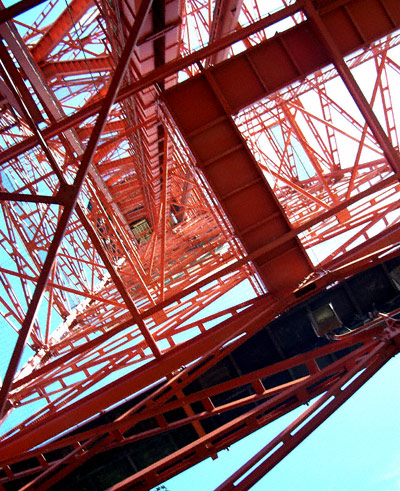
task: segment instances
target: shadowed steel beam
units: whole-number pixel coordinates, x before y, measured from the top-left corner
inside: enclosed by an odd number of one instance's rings
[[[315,402],[300,416],[245,464],[220,486],[215,491],[223,491],[234,490],[246,491],[253,486],[327,419],[331,415],[339,408],[359,389],[387,362],[398,353],[399,347],[395,345],[382,341],[371,353],[361,360],[331,388]],[[258,464],[258,466],[236,485],[234,483]],[[270,456],[260,464],[260,460],[272,452]],[[350,380],[357,375],[353,381]]]
[[[5,8],[0,11],[0,24],[4,23],[23,13],[40,4],[46,0],[22,0],[9,7]]]
[[[251,432],[252,423],[256,428],[258,416],[262,419],[265,408],[270,407],[272,400],[267,401],[219,427],[202,437],[140,471],[108,489],[113,491],[133,488],[135,484],[143,483],[143,489],[150,489],[157,484],[164,481],[198,461],[203,460],[204,454],[221,450]],[[391,357],[400,349],[389,341],[378,341],[373,340],[370,346],[372,351],[360,360],[341,380],[341,387],[364,368],[369,366],[369,361],[373,366],[374,373]],[[274,403],[278,405],[287,399],[288,393],[283,392],[275,397]],[[302,384],[306,385],[308,381],[299,382],[296,393]],[[337,360],[334,364],[342,364],[344,360]],[[321,377],[327,368],[318,373]],[[351,359],[356,352],[346,356]],[[382,353],[383,359],[379,358]],[[376,366],[379,362],[382,365]],[[363,348],[358,348],[358,352]]]
[[[300,354],[274,364],[239,377],[199,391],[189,395],[180,400],[172,398],[173,393],[168,390],[169,402],[164,402],[157,391],[151,395],[151,401],[157,400],[157,405],[151,404],[150,399],[144,404],[145,410],[141,410],[137,406],[126,414],[112,422],[62,438],[48,444],[9,461],[9,465],[20,461],[24,458],[31,458],[36,455],[60,449],[93,438],[97,435],[119,431],[123,433],[138,423],[147,419],[161,415],[185,405],[192,405],[228,391],[251,384],[265,377],[270,376],[304,365],[308,367],[317,359],[361,343],[366,344],[376,335],[380,333],[381,329],[377,327],[370,330],[361,332],[338,341],[305,353]],[[225,404],[220,404],[215,407],[206,409],[207,416],[203,414],[193,417],[207,417],[214,413],[219,413],[222,405],[224,411],[241,405],[236,400]],[[288,387],[292,387],[306,379],[302,378],[277,388],[264,389],[264,394],[259,394],[260,398],[278,394]],[[340,369],[325,370],[331,375]],[[185,379],[183,383],[185,387],[192,381]],[[320,370],[316,368],[314,373],[310,371],[310,375],[315,375]],[[314,379],[310,382],[310,386],[314,383]],[[182,380],[179,385],[181,391]],[[141,438],[136,434],[134,438]],[[165,391],[165,386],[160,390]]]
[[[210,30],[210,43],[222,38],[237,28],[239,15],[241,11],[243,0],[217,0],[214,7],[212,24]],[[229,50],[228,48],[215,54],[207,61],[206,66],[223,61],[227,57]]]
[[[10,192],[6,192],[0,191],[0,201],[12,201],[25,202],[40,203],[44,203],[60,205],[63,201],[61,197],[53,196],[38,195],[26,194]]]

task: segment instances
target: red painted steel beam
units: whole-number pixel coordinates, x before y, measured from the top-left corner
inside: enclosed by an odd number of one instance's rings
[[[38,64],[46,58],[73,26],[75,21],[76,24],[94,3],[94,0],[72,0],[62,13],[48,29],[31,51],[33,57]]]
[[[59,361],[63,363],[67,361],[73,356],[79,355],[79,353],[87,351],[89,349],[93,349],[93,347],[110,338],[115,334],[123,330],[134,323],[133,319],[113,330],[103,335],[76,349],[72,352],[62,357]],[[219,277],[218,272],[216,275],[203,281],[184,291],[166,301],[164,306],[170,302],[174,301],[206,284],[210,281]],[[16,387],[20,386],[22,382],[29,382],[29,379],[33,376],[35,377],[51,370],[53,366],[57,366],[57,361],[40,368],[25,380],[16,382],[15,388]],[[142,317],[151,316],[156,311],[164,305],[160,305],[145,312]],[[386,238],[382,239],[386,242],[382,243],[385,245],[392,243],[391,236],[388,232],[385,232]],[[230,267],[230,271],[235,269],[239,266],[234,264],[234,267]],[[222,270],[223,275],[229,271]],[[341,260],[341,264],[346,263],[346,261]],[[347,270],[347,274],[351,274],[351,272]],[[357,256],[361,255],[356,250],[357,254]],[[366,258],[369,264],[370,259]],[[370,190],[374,192],[374,189]],[[339,272],[337,277],[339,278]]]
[[[213,18],[212,23],[210,28],[209,43],[212,43],[217,40],[222,38],[234,30],[238,27],[238,19],[242,8],[243,0],[217,0],[214,5]],[[223,61],[228,56],[228,49],[222,50],[209,58],[206,65],[213,64]]]
[[[264,415],[266,409],[273,409],[291,397],[300,398],[303,403],[305,399],[301,397],[301,385],[305,389],[309,381],[300,382],[294,389],[290,388],[267,401],[243,414],[175,452],[110,488],[114,491],[132,488],[134,484],[139,485],[138,489],[148,489],[180,472],[184,469],[207,457],[213,452],[218,451],[237,441],[257,428],[269,422],[268,413]],[[379,356],[387,346],[390,356],[394,356],[399,350],[398,346],[394,346],[391,342],[372,341],[370,345],[370,353],[361,358],[360,362],[351,368],[347,365],[346,370],[345,381],[349,380],[361,370],[369,360],[378,360],[383,363]],[[320,381],[328,367],[317,373],[316,379]],[[356,351],[345,357],[350,365]],[[335,362],[331,365],[346,365],[343,359]],[[294,407],[289,405],[286,412]],[[365,350],[360,347],[356,352]],[[375,367],[375,373],[379,367]]]
[[[25,107],[35,124],[37,124],[43,121],[43,117],[33,98],[24,82],[9,53],[5,47],[1,38],[0,43],[0,48],[1,70],[5,82],[13,93],[18,102],[19,106],[22,110],[21,116],[25,119],[25,115],[23,110]]]
[[[335,353],[346,348],[370,341],[373,336],[382,332],[382,328],[374,328],[373,330],[365,331],[340,339],[339,341],[303,354],[295,356],[251,373],[194,393],[181,399],[169,402],[160,401],[156,394],[152,394],[151,398],[156,402],[152,405],[149,401],[145,402],[146,407],[138,412],[137,408],[133,411],[114,422],[69,436],[43,446],[39,449],[28,452],[13,459],[7,460],[8,464],[14,463],[41,453],[49,452],[81,442],[105,433],[111,433],[117,430],[123,433],[141,421],[161,415],[185,405],[191,405],[195,403],[236,388],[243,387],[257,380],[304,365],[308,367],[319,358]],[[258,399],[274,395],[274,391],[281,392],[283,387],[264,390],[264,395],[260,393]],[[219,405],[215,410],[208,411],[207,415],[202,414],[202,417],[207,417],[220,411]],[[237,405],[237,401],[230,404],[223,404],[225,411]],[[190,382],[185,380],[178,385],[180,390]],[[168,390],[168,401],[174,395]],[[337,369],[332,367],[330,375],[334,374]],[[311,379],[310,386],[317,380]],[[289,384],[299,383],[295,381]]]
[[[265,376],[284,371],[300,364],[306,364],[308,368],[319,357],[365,341],[365,346],[358,349],[358,357],[363,357],[370,349],[369,344],[374,335],[383,331],[371,330],[362,332],[335,343],[292,358],[245,376],[196,393],[183,399],[161,405],[157,399],[157,407],[150,407],[138,413],[136,408],[130,411],[128,417],[120,418],[116,421],[88,431],[50,443],[41,448],[7,461],[8,465],[30,458],[36,457],[63,447],[76,446],[77,442],[81,442],[81,449],[89,445],[90,454],[102,452],[121,445],[129,444],[135,441],[209,417],[231,409],[245,405],[252,401],[269,399],[257,413],[258,414],[273,410],[267,417],[269,422],[288,412],[293,407],[286,404],[282,405],[280,401],[287,401],[293,398],[297,399],[296,406],[301,404],[325,391],[334,383],[353,357],[352,353],[321,370],[310,370],[309,376],[279,387],[267,389],[236,401],[207,409],[201,413],[193,415],[170,424],[166,424],[157,429],[150,430],[130,437],[123,437],[123,433],[140,421],[160,415],[181,406],[204,400],[214,395],[239,386],[245,386],[253,381]],[[83,461],[88,455],[82,452]],[[279,411],[273,408],[279,404]],[[122,437],[115,440],[117,434]]]
[[[126,289],[117,270],[115,269],[106,252],[102,246],[101,241],[98,237],[93,227],[82,210],[81,208],[77,208],[77,213],[89,236],[107,269],[116,287],[124,301],[126,306],[135,322],[138,326],[147,343],[154,355],[158,357],[161,356],[161,352],[158,347],[153,337],[150,333],[143,319],[135,305],[129,293]]]
[[[73,185],[69,186],[69,201],[64,207],[40,274],[39,278],[24,320],[19,331],[18,339],[13,352],[0,392],[0,417],[6,405],[7,397],[20,361],[22,353],[36,317],[60,245],[63,238],[82,186],[87,174],[99,140],[110,110],[114,102],[125,73],[128,67],[128,63],[138,39],[143,22],[150,8],[152,0],[144,0],[140,7],[129,37],[127,41],[95,124],[93,131],[83,155],[82,160]]]
[[[43,108],[51,121],[55,121],[64,117],[64,113],[59,104],[55,96],[47,86],[42,74],[33,59],[28,49],[24,43],[16,28],[13,24],[9,24],[0,26],[0,32],[7,44],[10,51],[12,52],[24,75],[29,81],[33,89],[36,93],[43,106]],[[72,131],[68,131],[59,137],[61,141],[65,146],[67,153],[73,149],[77,155],[82,155],[83,149]],[[46,137],[43,138],[34,131],[34,136],[40,144],[43,140],[48,141]]]
[[[118,94],[115,102],[120,102],[157,82],[163,81],[164,79],[214,53],[242,39],[295,13],[300,9],[300,5],[294,4],[253,24],[218,41],[185,57],[170,62],[154,70],[147,75],[121,89]],[[101,99],[84,107],[72,115],[63,119],[43,130],[43,136],[47,139],[55,136],[82,123],[86,119],[95,115],[100,110],[103,99]],[[0,165],[35,147],[39,143],[35,137],[31,137],[5,151],[0,153]]]
[[[39,377],[44,376],[45,374],[57,369],[61,366],[67,365],[73,358],[78,357],[90,351],[109,340],[109,339],[135,324],[134,319],[130,319],[117,326],[113,327],[113,329],[85,343],[80,345],[73,350],[61,356],[55,360],[39,367],[28,375],[18,380],[13,384],[12,389],[17,389],[22,386],[31,382]]]
[[[323,221],[335,215],[342,210],[355,203],[385,188],[396,181],[400,178],[400,173],[397,173],[363,191],[316,217],[312,219],[281,237],[272,241],[246,256],[240,259],[202,280],[169,297],[165,301],[154,306],[145,311],[142,315],[146,317],[191,293],[213,281],[238,269],[248,262],[253,260],[277,247],[301,233]],[[390,240],[392,232],[396,238],[397,232],[396,228],[388,227],[386,231],[387,240]],[[347,262],[351,256],[355,251],[342,257],[343,262]]]
[[[334,273],[336,269],[338,272],[342,267],[344,268],[349,267],[350,264],[355,261],[363,261],[367,264],[373,261],[374,265],[379,263],[378,255],[380,251],[390,250],[392,248],[394,249],[400,242],[400,224],[398,223],[389,227],[356,248],[351,253],[343,255],[336,259],[329,262],[329,270]],[[381,258],[381,261],[386,260],[387,256]],[[322,267],[324,267],[326,263],[322,262]]]
[[[206,353],[216,351],[229,340],[246,330],[251,328],[252,333],[261,328],[281,310],[280,306],[270,310],[262,311],[256,315],[245,311],[232,321],[222,323],[217,330],[211,330],[164,353],[161,359],[155,359],[131,373],[122,377],[116,382],[100,389],[83,399],[72,404],[56,413],[47,421],[42,420],[21,431],[8,441],[3,441],[0,450],[0,461],[13,456],[36,446],[41,442],[56,435],[62,431],[92,416],[135,392],[151,385],[181,367],[189,364]]]
[[[325,55],[322,61],[319,55],[313,64],[313,54],[306,51],[314,48],[318,51],[318,38],[310,41],[306,22],[281,35],[285,44],[287,35],[290,39],[289,43],[295,47],[299,57],[303,57],[302,50],[307,61],[302,74],[297,70],[284,70],[279,75],[275,69],[279,64],[281,59],[292,65],[290,58],[284,49],[279,48],[274,57],[274,44],[280,44],[276,38],[265,41],[251,50],[255,56],[262,57],[263,46],[271,52],[270,61],[266,56],[266,74],[268,80],[268,71],[275,76],[271,80],[272,84],[267,83],[268,93],[265,92],[260,82],[255,82],[260,85],[258,91],[252,90],[250,99],[244,100],[239,104],[233,104],[232,114],[236,112],[246,105],[279,89],[319,69],[331,61]],[[181,70],[271,25],[293,15],[303,7],[301,1],[227,36],[220,40],[185,57],[170,62],[154,70],[147,75],[120,90],[116,99],[119,102],[153,84],[159,82]],[[400,17],[399,6],[396,0],[385,0],[385,7],[390,16],[382,17],[382,13],[376,18],[376,24],[368,29],[369,35],[360,40],[357,29],[347,20],[349,32],[341,41],[339,48],[342,56],[352,52],[400,27]],[[43,131],[43,136],[47,139],[74,127],[98,112],[102,104],[101,100],[85,107],[68,117],[51,125]],[[244,65],[244,73],[253,71],[246,62],[241,61],[246,56],[246,52],[218,66],[221,70],[221,76],[231,82],[230,99],[234,98],[235,92],[242,83],[229,78],[230,64],[235,60]],[[12,159],[34,147],[38,143],[35,137],[31,137],[5,151],[0,153],[0,164]],[[358,0],[348,0],[327,9],[325,17],[329,19],[331,24],[330,31],[334,36],[336,18],[342,19],[345,6],[354,4]],[[254,74],[252,79],[259,81],[258,76]],[[349,15],[344,13],[345,19]],[[222,71],[228,72],[223,75]]]
[[[94,339],[83,344],[75,347],[67,353],[57,359],[37,368],[37,369],[26,376],[17,380],[13,385],[13,390],[28,384],[39,377],[43,377],[45,374],[57,369],[60,366],[66,366],[73,358],[78,359],[79,356],[100,346],[135,323],[134,319],[132,318],[115,327],[111,330],[99,336]],[[265,298],[259,298],[261,299],[246,302],[236,307],[235,310],[229,309],[210,316],[202,320],[202,322],[207,322],[213,320],[217,317],[227,314],[234,315],[238,307],[243,308],[248,307],[249,303],[258,306],[260,301],[264,306]],[[195,323],[189,324],[189,328],[198,326],[198,322],[193,322]],[[50,281],[48,285],[52,285]]]
[[[367,343],[378,335],[379,338],[382,332],[381,327],[379,330],[379,323],[385,322],[381,320],[379,322],[375,321],[371,323],[371,326],[365,326],[357,332],[334,344],[320,348],[309,353],[295,357],[290,360],[286,360],[263,370],[255,372],[253,374],[240,378],[241,383],[248,384],[251,378],[267,374],[275,373],[286,369],[291,366],[296,366],[300,363],[305,363],[308,368],[311,361],[330,352],[332,352],[343,349],[345,346],[356,345],[363,341]],[[124,431],[136,422],[144,417],[150,417],[160,413],[160,411],[170,411],[174,405],[183,401],[177,401],[174,403],[169,403],[165,406],[160,407],[146,409],[144,414],[132,414],[132,417],[124,418],[120,421],[115,422],[98,429],[97,435],[100,435],[104,430],[114,432],[119,427],[118,431]],[[353,354],[349,354],[346,358],[339,360],[322,371],[322,373],[312,370],[312,367],[309,368],[310,372],[314,378],[310,378],[308,381],[308,386],[314,386],[317,381],[325,378],[329,374],[335,373],[335,370],[343,370],[339,367],[343,367],[348,365],[348,361],[353,359]],[[82,443],[87,437],[91,437],[93,432],[89,431],[55,442],[49,444],[39,450],[27,453],[24,457],[27,458],[31,458],[35,456],[40,457],[40,451],[45,452],[60,448],[60,444],[63,442],[67,445],[74,444],[75,438]],[[146,437],[147,433],[145,432],[144,434],[135,436],[118,442],[113,443],[113,439],[106,438],[98,441],[99,442],[93,441],[94,446],[90,445],[90,456],[95,445],[97,451],[103,451],[119,445],[127,444],[134,440]],[[298,399],[296,406],[289,406],[281,407],[281,410],[279,414],[274,411],[271,415],[274,419],[279,416],[280,413],[284,414],[298,405],[305,402],[304,398],[307,391],[301,390],[300,387],[294,386],[288,389],[283,396],[279,396],[279,400],[283,397],[292,397],[291,392],[293,392],[293,396]],[[331,382],[335,382],[336,378],[333,378],[328,385],[320,386],[320,389],[316,392],[309,392],[309,397],[313,398],[321,392],[326,390],[330,387]],[[184,404],[191,403],[193,398],[203,397],[201,392],[185,398]],[[229,382],[214,388],[217,392],[226,390],[231,387],[230,382]],[[187,423],[189,423],[203,417],[207,417],[207,414],[199,414],[187,419]],[[359,356],[363,357],[364,350],[368,350],[368,344],[365,347],[358,350]],[[7,460],[8,463],[17,462],[24,459],[19,457],[15,459]],[[273,407],[277,400],[270,402],[269,400],[266,407]],[[266,424],[269,420],[267,416],[263,418],[262,425]],[[88,455],[87,453],[81,453],[84,461]],[[201,460],[206,457],[202,454],[197,460]],[[180,423],[174,423],[171,427],[179,426]],[[213,453],[215,449],[211,448],[207,451]],[[233,386],[237,387],[236,381],[233,381]],[[300,385],[304,385],[303,381],[298,381]],[[157,402],[159,407],[161,402],[158,398]],[[250,416],[249,425],[251,421],[254,416]],[[243,399],[243,403],[246,404],[247,399]],[[168,400],[171,396],[171,392],[169,392]],[[246,432],[250,432],[250,428],[247,428]],[[161,431],[168,429],[166,428],[162,428]],[[170,468],[176,470],[175,466]],[[376,323],[376,328],[372,328]],[[181,378],[181,372],[178,377]],[[386,335],[384,339],[388,339]],[[224,410],[228,410],[224,406]],[[40,469],[36,468],[36,472]],[[61,471],[62,475],[65,471]],[[157,482],[161,482],[160,478]],[[120,423],[123,426],[118,426]],[[178,471],[172,473],[176,474]],[[153,429],[149,434],[152,433]],[[100,447],[97,446],[98,443]]]
[[[191,84],[178,86],[165,94],[165,99],[183,135],[196,159],[196,163],[202,170],[248,254],[284,236],[290,232],[291,227],[284,213],[231,117],[229,113],[229,105],[215,78],[212,70],[205,70],[204,75],[190,80]],[[312,272],[312,266],[295,235],[278,247],[256,258],[254,263],[268,291],[272,293],[297,287],[300,282]],[[184,109],[194,105],[196,100],[202,100],[202,104],[195,113]],[[238,72],[230,74],[236,78],[242,75]],[[244,88],[248,82],[243,78]]]
[[[42,121],[42,116],[27,88],[26,85],[4,45],[2,40],[0,40],[0,49],[1,69],[4,78],[7,82],[16,99],[18,100],[21,112],[23,117],[32,131],[37,138],[54,172],[60,179],[62,183],[61,188],[58,194],[63,196],[64,186],[65,182],[60,178],[61,174],[57,163],[52,152],[42,134],[38,126],[38,122]],[[23,56],[22,50],[17,53]],[[12,35],[12,30],[6,32]],[[20,61],[18,54],[17,60]],[[13,41],[16,39],[12,36]]]
[[[167,221],[170,213],[167,200],[168,196],[168,174],[170,171],[169,167],[168,154],[169,150],[168,145],[169,138],[167,133],[165,131],[163,146],[163,164],[162,185],[162,189],[160,207],[160,216],[161,224],[160,228],[161,236],[160,265],[160,300],[163,301],[165,293],[165,270],[166,266],[165,262],[166,244],[167,237],[166,236]]]
[[[208,70],[214,76],[220,92],[224,94],[230,114],[236,114],[245,107],[317,71],[331,63],[331,57],[321,45],[319,38],[312,28],[311,22],[307,20],[286,31],[279,34]],[[341,57],[356,51],[400,27],[400,7],[397,0],[368,0],[368,5],[358,0],[349,0],[326,5],[319,13],[336,45]],[[204,74],[192,78],[166,91],[167,99],[172,99],[177,93],[186,98],[190,98],[189,91],[200,83],[198,79],[205,78]],[[185,108],[176,103],[173,108],[179,122],[185,120]],[[364,16],[367,7],[374,12],[373,22],[370,16]],[[303,2],[295,2],[299,10],[303,8]],[[198,116],[206,117],[206,107]],[[187,133],[191,130],[190,126],[185,128]]]
[[[255,315],[254,310],[243,312],[235,318],[226,321],[214,329],[165,353],[160,360],[155,360],[127,375],[111,385],[100,389],[86,398],[58,411],[47,420],[41,420],[27,428],[7,441],[3,441],[0,451],[0,459],[4,460],[35,446],[71,426],[95,414],[105,408],[132,394],[132,392],[145,388],[181,367],[202,356],[208,356],[218,351],[229,340],[244,332],[248,333],[218,353],[217,358],[225,356],[232,349],[273,319],[276,314],[289,307],[290,303],[279,302],[265,308],[261,303],[262,310]],[[211,360],[211,364],[215,364],[215,360]],[[169,392],[168,399],[172,396]],[[298,300],[293,298],[294,303]]]
[[[305,388],[303,384],[304,380],[299,380],[295,383],[289,383],[277,388],[266,391],[265,397],[271,397],[268,404],[263,406],[263,412],[270,412],[269,418],[267,417],[269,423],[288,413],[289,411],[326,391],[337,379],[337,374],[330,377],[327,373],[325,380],[316,386]],[[175,430],[184,426],[198,424],[203,419],[219,415],[225,412],[239,408],[256,401],[260,401],[264,397],[258,396],[253,398],[249,397],[211,410],[202,412],[178,421],[171,423],[167,423],[163,426],[146,431],[138,435],[128,437],[118,440],[119,429],[115,431],[113,436],[104,439],[94,453],[106,452],[112,449],[120,448],[126,445],[130,445],[143,439],[150,438],[156,435]],[[196,452],[201,460],[207,457],[214,457],[221,448],[218,444],[214,448],[213,444],[208,448],[206,443],[205,450],[201,446]],[[276,409],[272,406],[280,404],[272,398],[279,397],[285,401]],[[144,489],[150,489],[153,485],[152,478],[150,477]],[[253,415],[253,413],[244,423],[251,427]],[[311,376],[309,380],[310,384],[315,377]],[[172,469],[176,463],[175,461],[170,468]],[[168,478],[172,476],[169,474]]]
[[[399,347],[382,341],[373,351],[360,361],[332,387],[300,416],[228,479],[221,485],[217,487],[215,491],[223,491],[234,490],[246,491],[253,486],[327,419],[331,415],[338,409],[380,369],[394,356],[399,352]],[[234,483],[241,478],[257,464],[259,465],[237,484]],[[274,452],[267,459],[260,463],[258,462],[271,452]],[[357,375],[354,381],[350,380]],[[320,410],[325,403],[326,405]]]
[[[332,30],[329,30],[330,20],[324,20],[315,8],[313,4],[310,0],[304,0],[304,9],[307,16],[310,20],[313,28],[336,68],[340,76],[372,132],[394,172],[400,172],[400,157],[398,152],[394,148],[367,100],[357,83],[349,68],[345,62],[339,49],[337,41],[334,39]],[[349,11],[354,15],[356,12],[362,19],[362,12],[366,9],[370,9],[368,17],[371,23],[376,22],[372,17],[388,15],[388,11],[385,10],[385,3],[368,1],[354,6],[354,11]],[[398,13],[400,16],[400,10],[399,3],[397,3]],[[335,28],[341,31],[341,26],[336,25]],[[339,35],[335,32],[336,37]]]
[[[63,77],[96,73],[110,70],[112,66],[111,61],[109,57],[104,56],[102,57],[90,58],[82,60],[61,61],[41,64],[40,68],[45,78],[49,79],[55,77],[61,78]]]
[[[57,289],[68,292],[73,293],[79,296],[83,296],[86,298],[88,298],[120,307],[120,303],[114,300],[107,298],[103,298],[99,295],[92,294],[85,290],[79,290],[57,283],[53,281],[48,281],[48,286]],[[0,267],[0,272],[23,279],[28,280],[34,283],[36,281],[36,277],[19,272],[17,272]],[[36,371],[32,373],[36,373]]]
[[[87,352],[96,348],[105,343],[112,337],[134,324],[134,320],[131,319],[118,326],[113,327],[113,329],[82,345],[79,345],[61,357],[45,365],[38,368],[25,377],[18,380],[13,384],[13,390],[30,384],[36,379],[54,370],[55,372],[59,367],[68,366],[72,359],[79,360],[79,356]],[[236,316],[239,310],[248,307],[250,302],[248,302],[235,307],[235,309],[229,309],[213,315],[202,320],[200,323],[211,321],[220,316],[227,315]],[[259,299],[251,301],[253,308],[252,313],[254,314],[266,307],[266,298],[259,297]],[[235,343],[231,343],[224,351],[224,356],[235,347]],[[199,327],[199,321],[188,325],[188,328]],[[231,318],[232,326],[235,324],[235,319]],[[180,377],[183,377],[183,372],[180,372]],[[184,386],[181,381],[180,388]],[[169,379],[168,384],[171,383],[171,379]],[[198,369],[196,373],[198,376]]]
[[[35,195],[10,192],[6,192],[0,191],[0,201],[14,201],[21,202],[44,203],[60,205],[64,203],[63,197],[53,196]]]
[[[283,211],[277,202],[250,152],[230,117],[244,106],[254,102],[324,66],[330,62],[332,53],[327,54],[320,46],[318,36],[313,32],[310,21],[306,21],[243,53],[226,62],[206,70],[202,74],[174,87],[164,94],[164,98],[176,122],[195,157],[249,255],[290,233],[290,226]],[[351,51],[363,43],[373,41],[377,35],[393,29],[395,22],[380,5],[380,0],[369,0],[376,11],[376,17],[372,28],[359,10],[357,0],[352,0],[324,13],[326,24],[332,27],[328,34],[333,36],[339,31],[341,36],[339,45],[343,52]],[[272,292],[294,287],[310,274],[312,269],[296,235],[265,254],[259,256],[253,261],[268,290]],[[386,155],[396,171],[400,166],[394,164],[398,158],[381,129],[379,136]],[[196,100],[204,101],[195,114],[186,109],[196,104]],[[375,120],[372,112],[363,105],[371,121]],[[338,23],[338,16],[347,15],[348,20]],[[332,18],[336,22],[333,30]],[[380,125],[376,121],[375,130]]]

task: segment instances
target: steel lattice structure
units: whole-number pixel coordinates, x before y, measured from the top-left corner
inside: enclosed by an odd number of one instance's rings
[[[218,489],[248,489],[336,409],[400,349],[398,307],[393,300],[400,288],[397,262],[400,239],[399,93],[393,90],[400,80],[400,6],[397,0],[277,0],[273,2],[242,0],[25,0],[0,10],[0,248],[0,294],[2,355],[0,481],[7,489],[60,489],[104,455],[110,455],[184,429],[193,436],[157,458],[147,458],[99,489],[149,489],[302,404],[320,395],[304,414]],[[394,293],[385,300],[391,308],[366,318],[375,308],[353,304],[360,322],[346,334],[335,334],[319,345],[299,339],[296,350],[251,370],[193,389],[196,384],[272,325],[285,311],[289,313],[380,264]],[[266,378],[290,373],[290,381],[266,384]],[[271,455],[237,485],[238,479],[271,451]],[[330,357],[330,363],[320,364],[321,357]],[[226,413],[227,420],[210,419]],[[228,390],[236,395],[224,398]]]

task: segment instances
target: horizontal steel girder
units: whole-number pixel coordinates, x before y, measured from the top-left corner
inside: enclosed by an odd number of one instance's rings
[[[244,107],[257,101],[325,66],[332,62],[331,53],[320,44],[320,35],[310,21],[306,21],[225,62],[203,71],[197,76],[171,89],[163,95],[170,111],[229,219],[249,254],[288,233],[291,229],[286,217],[231,117]],[[400,9],[396,1],[368,0],[369,15],[365,15],[365,2],[352,0],[336,7],[320,9],[319,14],[340,55],[354,51],[388,33],[400,24]],[[299,241],[294,238],[254,260],[256,267],[267,289],[273,293],[295,287],[311,273],[312,269]],[[187,110],[196,106],[196,111]],[[203,101],[200,106],[195,101]]]

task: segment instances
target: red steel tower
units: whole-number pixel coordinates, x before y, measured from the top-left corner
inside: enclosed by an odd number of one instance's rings
[[[298,406],[317,398],[296,421],[217,489],[248,489],[296,446],[400,350],[399,312],[400,270],[400,156],[399,152],[400,94],[392,89],[400,83],[400,3],[396,0],[108,0],[23,0],[0,10],[0,230],[1,388],[0,485],[7,489],[148,489],[219,451]]]

